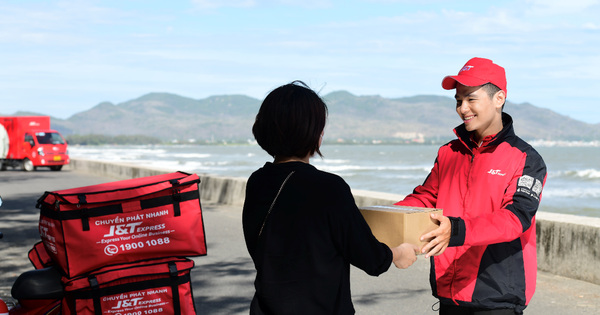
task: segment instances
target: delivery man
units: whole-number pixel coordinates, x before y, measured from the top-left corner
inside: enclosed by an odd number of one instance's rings
[[[535,217],[546,177],[546,166],[540,155],[527,143],[514,134],[512,117],[503,112],[507,91],[505,70],[488,59],[473,58],[464,65],[456,76],[446,76],[442,82],[442,87],[447,90],[456,89],[456,110],[463,123],[454,130],[458,138],[441,147],[431,172],[423,183],[397,205],[439,208],[443,209],[443,215],[432,214],[432,218],[440,221],[440,227],[422,236],[422,240],[432,239],[421,251],[431,258],[430,280],[433,295],[440,300],[440,314],[521,314],[534,294],[537,274]]]

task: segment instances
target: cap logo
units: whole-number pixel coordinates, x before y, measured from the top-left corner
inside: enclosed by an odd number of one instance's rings
[[[459,73],[464,71],[468,71],[474,67],[475,66],[464,66],[459,72]]]

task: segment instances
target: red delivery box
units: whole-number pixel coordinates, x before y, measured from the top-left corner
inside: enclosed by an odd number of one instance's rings
[[[187,315],[196,314],[191,283],[190,271],[194,266],[194,261],[184,258],[169,257],[163,259],[106,267],[72,279],[66,278],[62,279],[65,290],[65,297],[62,301],[61,314],[66,315],[105,315],[132,314],[139,315],[146,314]]]
[[[206,245],[198,184],[200,180],[198,175],[177,172],[167,174],[113,182],[97,185],[45,193],[38,201],[40,212],[39,232],[47,252],[55,264],[59,266],[67,277],[71,278],[105,266],[171,256],[198,256],[206,254]]]

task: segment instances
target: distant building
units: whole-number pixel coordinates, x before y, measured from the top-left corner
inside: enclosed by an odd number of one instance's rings
[[[398,138],[416,143],[425,143],[424,134],[416,132],[398,132],[394,134],[394,138]]]

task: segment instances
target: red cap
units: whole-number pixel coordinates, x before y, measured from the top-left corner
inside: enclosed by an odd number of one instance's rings
[[[447,90],[455,89],[458,82],[466,86],[480,86],[487,83],[491,83],[497,86],[507,94],[505,70],[504,68],[494,63],[489,59],[475,57],[471,59],[464,65],[456,76],[446,76],[442,82],[442,87]]]

